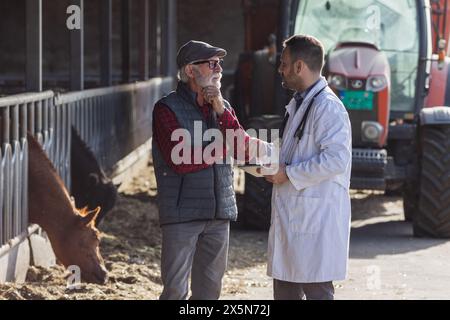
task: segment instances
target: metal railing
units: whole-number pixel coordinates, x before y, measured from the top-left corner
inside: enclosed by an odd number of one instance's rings
[[[28,222],[28,151],[26,138],[27,130],[35,134],[69,190],[71,185],[70,168],[71,126],[75,127],[81,137],[91,149],[105,171],[110,172],[116,163],[151,138],[153,105],[162,95],[169,92],[173,85],[173,78],[155,78],[148,81],[111,87],[59,94],[49,91],[38,93],[29,93],[0,98],[0,139],[2,143],[0,157],[0,247],[26,230]]]
[[[28,227],[28,150],[26,137],[27,131],[35,132],[41,143],[48,143],[50,123],[50,115],[49,110],[52,108],[54,95],[52,91],[37,93],[30,93],[7,97],[0,99],[0,139],[1,143],[0,164],[0,246],[21,233]]]
[[[62,94],[55,97],[55,103],[56,109],[62,108],[67,111],[68,121],[75,127],[83,141],[85,141],[91,149],[102,167],[108,172],[120,160],[150,138],[152,133],[152,117],[153,105],[164,93],[168,93],[172,88],[173,82],[172,78],[155,78],[148,81],[105,88],[87,90]],[[57,154],[66,149],[62,147]],[[70,142],[70,132],[68,132],[69,140]],[[70,176],[68,172],[63,174]],[[70,177],[67,184],[70,185]],[[70,131],[70,125],[67,129]]]

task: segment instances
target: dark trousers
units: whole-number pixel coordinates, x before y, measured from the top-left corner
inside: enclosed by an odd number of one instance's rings
[[[334,300],[334,286],[332,282],[312,283],[297,283],[278,280],[274,279],[273,283],[274,297],[275,300]]]

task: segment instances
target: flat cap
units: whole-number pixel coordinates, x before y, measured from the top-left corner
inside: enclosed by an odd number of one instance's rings
[[[180,48],[177,54],[177,64],[179,68],[192,62],[200,60],[205,60],[217,56],[222,57],[226,56],[227,52],[225,49],[220,48],[212,46],[209,44],[201,41],[191,40],[180,47]]]

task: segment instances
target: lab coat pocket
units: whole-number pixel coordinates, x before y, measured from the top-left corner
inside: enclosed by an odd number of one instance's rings
[[[314,234],[319,232],[321,227],[322,217],[322,213],[326,200],[322,198],[311,197],[297,196],[291,196],[290,199],[291,202],[289,206],[290,207],[289,214],[289,227],[291,231],[295,234]]]

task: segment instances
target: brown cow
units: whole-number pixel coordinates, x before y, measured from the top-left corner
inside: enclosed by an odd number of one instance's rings
[[[66,267],[70,265],[77,265],[81,271],[81,277],[84,281],[104,284],[107,280],[107,273],[99,249],[99,233],[95,226],[95,220],[101,208],[88,212],[84,210],[78,210],[73,203],[63,183],[52,164],[37,141],[31,134],[27,134],[29,153],[28,186],[29,190],[29,222],[38,224],[44,229],[48,236],[58,261]]]

